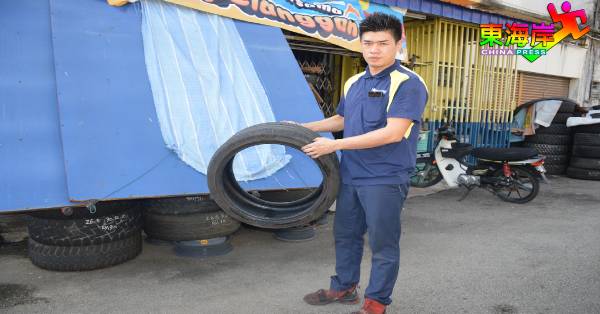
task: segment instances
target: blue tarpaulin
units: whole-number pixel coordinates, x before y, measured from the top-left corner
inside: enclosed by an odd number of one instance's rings
[[[21,1],[0,1],[0,211],[5,211],[32,208],[54,207],[69,204],[65,171],[60,133],[58,109],[50,26],[50,9],[48,1],[25,0]]]
[[[208,193],[206,177],[183,162],[164,143],[158,122],[144,60],[141,26],[141,12],[139,3],[118,8],[108,6],[104,0],[69,1],[65,0],[26,0],[0,4],[0,36],[3,40],[0,50],[0,114],[2,135],[0,139],[0,211],[55,207],[69,205],[71,200],[110,199]],[[244,42],[253,65],[270,101],[276,120],[310,121],[323,117],[280,29],[236,21],[235,26]],[[311,162],[300,152],[290,149],[292,161],[269,178],[251,181],[242,186],[249,189],[294,188],[318,185],[321,177]]]

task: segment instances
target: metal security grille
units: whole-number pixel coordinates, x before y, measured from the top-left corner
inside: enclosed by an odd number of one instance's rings
[[[329,117],[335,114],[336,107],[339,100],[339,83],[340,71],[332,71],[336,68],[339,68],[341,61],[341,56],[334,55],[329,53],[325,53],[312,51],[303,51],[293,50],[294,54],[316,99],[325,117]]]
[[[480,56],[479,35],[478,25],[466,24],[436,19],[424,21],[410,21],[405,24],[408,53],[416,61],[414,71],[421,75],[429,88],[430,96],[423,118],[429,122],[430,129],[435,129],[448,120],[455,123],[460,140],[478,146],[507,146],[513,110],[516,106],[516,56]],[[430,136],[430,148],[434,137]]]

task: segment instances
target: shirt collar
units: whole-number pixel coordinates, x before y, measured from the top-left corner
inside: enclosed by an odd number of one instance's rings
[[[399,60],[395,60],[395,62],[387,68],[378,73],[374,75],[371,74],[368,66],[366,67],[365,76],[367,78],[373,77],[378,78],[389,75],[391,72],[399,67],[400,62]]]

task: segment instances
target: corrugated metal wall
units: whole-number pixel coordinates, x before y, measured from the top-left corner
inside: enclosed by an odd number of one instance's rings
[[[570,79],[561,77],[524,72],[519,72],[517,84],[518,88],[518,93],[517,91],[518,98],[517,103],[522,104],[528,101],[541,98],[554,97],[561,97],[568,98],[569,94],[569,87]]]

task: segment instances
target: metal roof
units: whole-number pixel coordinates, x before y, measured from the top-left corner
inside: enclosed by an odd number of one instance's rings
[[[401,8],[405,8],[412,12],[443,17],[475,24],[502,24],[516,22],[526,23],[525,22],[512,18],[504,16],[467,8],[449,3],[433,0],[376,0],[370,2],[384,4],[390,6],[395,6]]]

